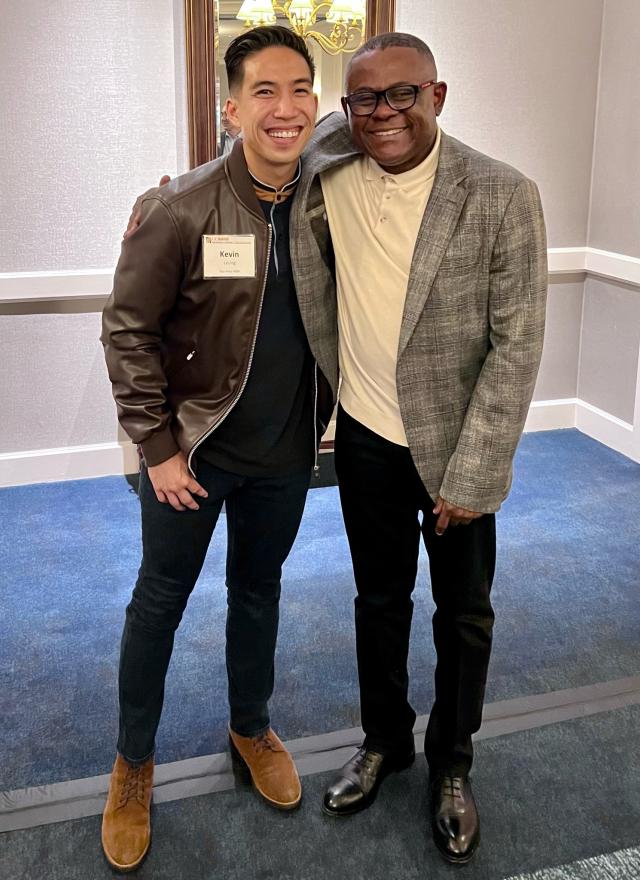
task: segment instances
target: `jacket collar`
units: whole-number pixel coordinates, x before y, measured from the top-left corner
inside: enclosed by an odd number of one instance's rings
[[[439,183],[439,179],[454,185],[459,185],[468,175],[469,171],[466,159],[465,154],[461,149],[462,145],[455,139],[449,136],[442,130],[441,136],[440,151],[438,165],[435,181]]]
[[[247,166],[242,143],[239,138],[225,159],[225,171],[230,184],[239,199],[248,209],[262,220],[264,219],[251,176]]]
[[[292,180],[279,189],[259,180],[250,171],[247,165],[241,140],[239,138],[226,158],[226,172],[229,180],[238,197],[248,209],[262,217],[262,213],[259,203],[259,197],[263,196],[266,201],[283,201],[293,194],[300,179],[302,165],[300,159]]]

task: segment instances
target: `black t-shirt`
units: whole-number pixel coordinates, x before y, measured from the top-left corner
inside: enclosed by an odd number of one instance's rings
[[[300,315],[294,284],[289,251],[289,222],[292,199],[280,203],[260,201],[266,220],[272,227],[272,243],[267,280],[252,363],[246,386],[231,412],[198,448],[196,456],[216,466],[234,473],[250,476],[277,476],[311,469],[314,457],[313,404],[313,361]]]

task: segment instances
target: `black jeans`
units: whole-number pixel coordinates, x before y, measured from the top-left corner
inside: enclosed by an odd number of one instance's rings
[[[228,541],[226,576],[227,595],[226,654],[231,728],[242,736],[254,736],[269,728],[268,702],[273,691],[275,650],[278,626],[281,568],[297,534],[310,481],[310,473],[264,478],[239,476],[200,462],[196,478],[209,494],[207,499],[198,498],[199,511],[178,511],[158,501],[145,468],[140,477],[143,558],[131,602],[128,606],[121,646],[119,681],[120,716],[118,752],[130,762],[141,762],[152,754],[163,703],[165,678],[173,647],[174,635],[201,570],[223,502],[226,506]]]
[[[418,474],[408,449],[387,441],[339,410],[335,444],[335,457],[341,502],[354,568],[357,591],[355,619],[362,722],[368,746],[384,752],[409,748],[416,714],[408,702],[407,660],[413,608],[412,596],[417,572],[420,533],[429,557],[432,592],[436,608],[433,618],[433,632],[437,656],[435,698],[425,738],[425,751],[431,772],[468,773],[473,755],[471,736],[480,727],[494,618],[489,596],[495,567],[495,516],[485,515],[466,526],[449,527],[440,538],[435,533],[434,499],[430,498]]]

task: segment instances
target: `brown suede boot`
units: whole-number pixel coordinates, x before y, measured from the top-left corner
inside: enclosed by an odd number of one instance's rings
[[[229,734],[232,754],[237,759],[241,759],[249,770],[254,787],[269,804],[281,810],[290,810],[297,807],[301,800],[301,786],[297,771],[293,760],[281,741],[272,729],[256,737],[242,737],[229,728]]]
[[[138,867],[145,857],[149,848],[151,835],[150,818],[150,809],[153,781],[154,758],[137,767],[132,766],[119,755],[117,755],[111,776],[108,798],[103,815],[102,832],[102,845],[106,858],[112,867],[123,873],[131,871]]]

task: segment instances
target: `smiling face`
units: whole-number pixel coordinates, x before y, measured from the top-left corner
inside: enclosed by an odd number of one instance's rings
[[[242,131],[245,158],[252,173],[262,181],[278,187],[293,177],[298,159],[313,131],[317,110],[317,98],[314,94],[310,69],[303,55],[287,47],[273,46],[250,55],[244,60],[242,81],[234,88],[226,107],[228,119]]]
[[[432,149],[437,133],[437,117],[441,111],[446,97],[446,83],[437,83],[419,92],[415,105],[407,110],[395,111],[381,98],[375,111],[369,116],[357,116],[350,113],[349,118],[353,142],[389,173],[402,173],[420,164]],[[378,91],[402,84],[418,85],[437,78],[435,65],[431,59],[414,48],[393,46],[368,52],[354,59],[349,70],[347,85],[348,94],[364,90]]]

